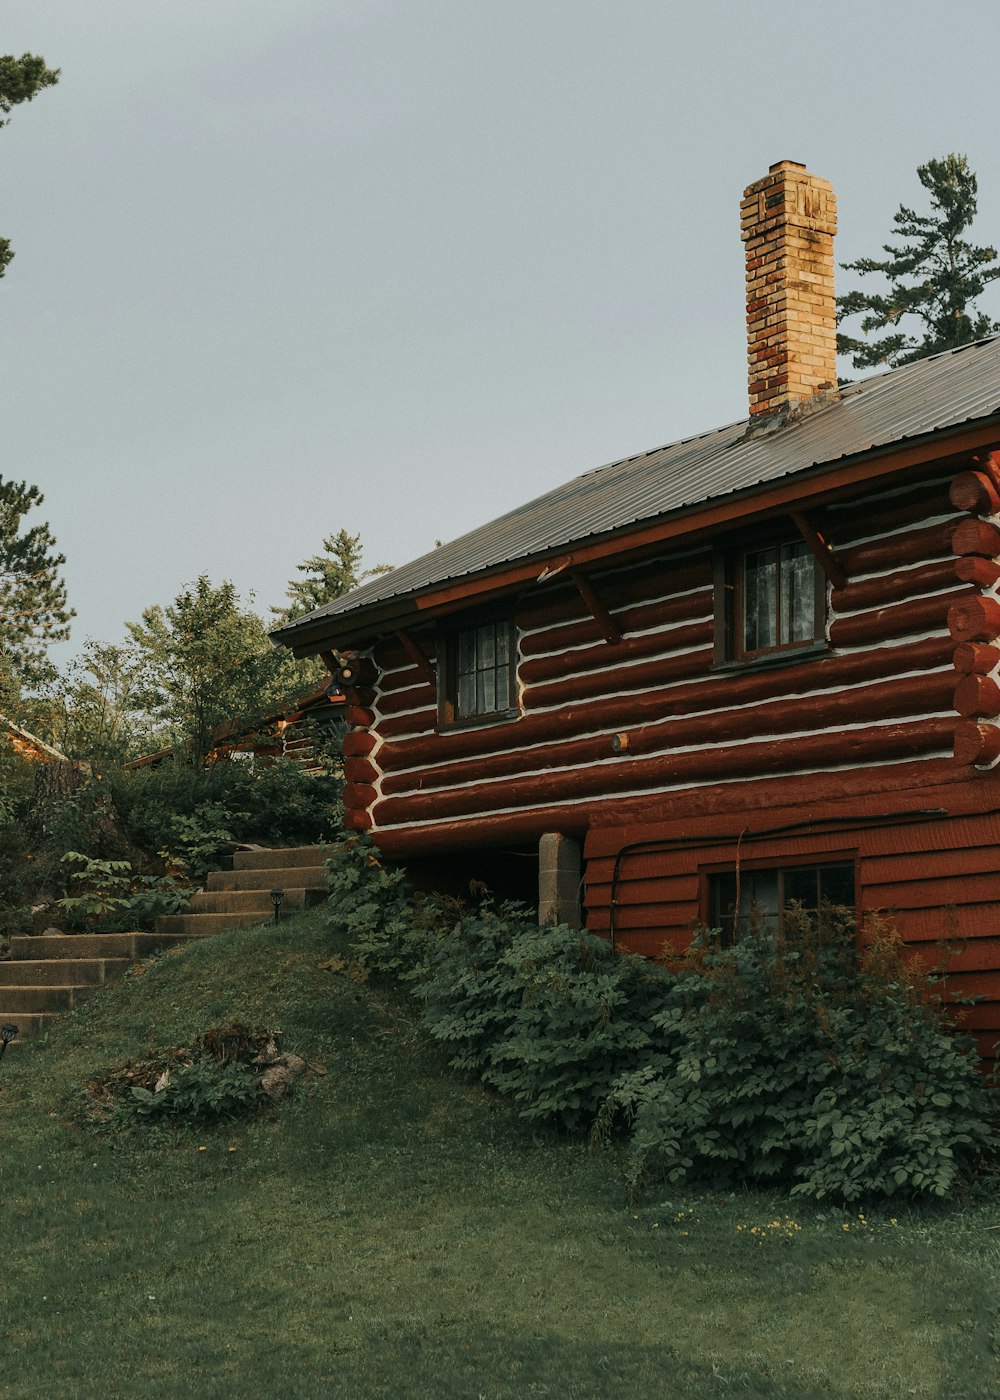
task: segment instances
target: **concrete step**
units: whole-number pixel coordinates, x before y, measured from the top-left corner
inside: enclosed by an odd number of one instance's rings
[[[10,957],[17,959],[48,960],[63,958],[73,960],[97,958],[102,959],[124,958],[133,960],[146,956],[160,948],[184,940],[147,932],[129,932],[128,933],[31,936],[16,936],[11,939]]]
[[[266,890],[279,887],[288,890],[295,888],[319,889],[325,893],[328,887],[328,873],[323,865],[311,866],[269,867],[208,873],[206,884],[206,892],[219,892],[229,890]]]
[[[0,961],[0,1001],[3,1001],[3,987],[86,985],[100,985],[117,979],[133,964],[130,958],[72,959],[56,958],[46,960],[24,959]]]
[[[72,1009],[90,998],[99,988],[97,984],[81,985],[4,986],[0,994],[0,999],[6,1009],[3,1016],[16,1022],[19,1015],[23,1013],[49,1012],[54,1013]]]
[[[233,856],[233,871],[268,869],[308,866],[321,866],[327,858],[330,851],[326,846],[306,846],[253,851],[238,851]]]
[[[254,926],[273,923],[273,912],[269,911],[267,915],[251,913],[194,913],[181,915],[161,916],[156,919],[158,931],[190,937],[207,936],[229,928]]]
[[[9,1013],[0,1007],[0,1024],[14,1023],[18,1028],[18,1036],[8,1048],[8,1054],[17,1047],[18,1043],[57,1020],[60,1012],[26,1012],[16,1011]]]
[[[255,890],[251,889],[199,893],[190,898],[189,913],[233,913],[258,914],[262,918],[273,917],[273,905],[268,890]],[[326,890],[299,888],[285,888],[281,909],[282,913],[293,909],[298,910],[323,901]]]

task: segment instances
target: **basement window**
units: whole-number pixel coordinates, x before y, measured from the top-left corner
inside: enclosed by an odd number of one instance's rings
[[[825,643],[826,602],[826,580],[805,540],[797,539],[777,539],[720,556],[717,565],[716,663],[743,662],[780,657]]]
[[[730,946],[746,933],[760,931],[783,933],[787,914],[792,904],[800,905],[805,912],[813,915],[823,906],[833,905],[855,910],[855,867],[851,860],[836,863],[765,868],[747,868],[708,875],[708,926],[720,930],[722,946]]]
[[[439,724],[447,727],[491,719],[511,718],[517,715],[515,684],[516,661],[514,628],[509,616],[488,616],[464,623],[444,634],[439,649]]]

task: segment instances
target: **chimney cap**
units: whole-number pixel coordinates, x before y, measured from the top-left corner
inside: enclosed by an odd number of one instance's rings
[[[788,159],[785,159],[770,165],[768,173],[772,173],[782,169],[791,168],[805,170],[806,167],[804,163]]]

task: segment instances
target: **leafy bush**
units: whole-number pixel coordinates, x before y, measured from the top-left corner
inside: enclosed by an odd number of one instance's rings
[[[168,876],[138,875],[128,860],[102,860],[77,851],[69,851],[62,859],[72,893],[54,901],[72,930],[109,932],[152,927],[157,915],[176,913],[185,906],[192,893]]]
[[[341,835],[340,780],[331,769],[312,777],[296,760],[278,758],[252,763],[222,759],[204,769],[169,760],[149,769],[109,769],[104,777],[129,838],[145,851],[186,851],[200,873],[214,867],[221,849],[231,841],[294,845],[334,839]]]
[[[641,1062],[651,1046],[652,1016],[661,1003],[664,972],[646,959],[613,953],[605,939],[563,926],[539,927],[531,912],[508,905],[461,918],[450,931],[427,944],[423,964],[415,972],[415,993],[423,1005],[423,1024],[431,1036],[449,1046],[454,1067],[479,1074],[483,1081],[520,1104],[522,1117],[551,1120],[574,1131],[590,1127],[616,1077]]]
[[[785,937],[756,932],[724,951],[708,936],[696,941],[686,966],[665,984],[662,1008],[653,1016],[656,1045],[644,1064],[619,1078],[606,1107],[632,1120],[631,1185],[653,1176],[675,1184],[700,1176],[788,1186],[793,1194],[852,1201],[866,1195],[946,1195],[983,1152],[997,1145],[989,1124],[994,1105],[970,1047],[950,1030],[932,981],[908,967],[900,938],[885,925],[876,928],[860,959],[857,955],[852,919],[828,911],[813,922],[801,913],[790,916]]]
[[[329,861],[333,922],[352,937],[358,967],[398,976],[421,1002],[423,1028],[448,1049],[450,1063],[519,1101],[524,1117],[546,1119],[576,1130],[593,1123],[598,1138],[623,1122],[631,1128],[630,1188],[652,1177],[676,1184],[700,1177],[785,1186],[795,1194],[851,1201],[866,1195],[945,1195],[998,1143],[989,1123],[996,1106],[969,1043],[954,1033],[933,981],[909,966],[901,939],[886,925],[869,921],[867,945],[859,958],[853,921],[845,912],[826,911],[815,921],[793,910],[783,937],[757,931],[725,950],[711,933],[696,939],[688,957],[671,969],[612,953],[606,941],[565,927],[539,928],[528,911],[510,905],[454,915],[443,902],[414,905],[401,872],[385,866],[368,836],[340,843]]]
[[[196,1121],[234,1115],[255,1107],[260,1100],[262,1092],[259,1082],[245,1065],[233,1062],[219,1063],[211,1059],[201,1059],[166,1072],[153,1090],[133,1085],[130,1100],[124,1101],[139,1118],[166,1116]]]
[[[365,976],[371,972],[407,976],[421,957],[423,931],[416,916],[417,908],[403,871],[386,866],[368,833],[346,837],[333,848],[326,862],[333,923],[350,937],[355,965]]]

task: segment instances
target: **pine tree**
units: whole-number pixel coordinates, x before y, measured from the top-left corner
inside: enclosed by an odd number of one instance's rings
[[[865,258],[841,266],[864,276],[877,272],[889,279],[889,291],[883,295],[856,290],[838,298],[838,321],[861,314],[860,329],[866,335],[893,327],[892,333],[868,340],[838,334],[837,351],[852,355],[855,368],[903,365],[935,353],[957,347],[1000,330],[1000,325],[972,305],[988,284],[1000,276],[995,247],[977,247],[963,238],[977,211],[977,179],[963,154],[950,154],[941,160],[931,160],[917,169],[918,178],[930,197],[931,214],[920,214],[902,204],[892,219],[899,242],[883,245],[885,260]],[[922,323],[922,339],[895,329],[907,315]]]
[[[0,126],[7,125],[7,115],[14,106],[26,101],[31,101],[38,92],[57,83],[60,71],[47,69],[43,58],[25,52],[19,59],[11,55],[0,56],[0,110],[4,115],[0,120]],[[8,239],[0,237],[0,277],[2,277],[14,255]]]
[[[36,486],[0,479],[0,699],[9,705],[22,684],[37,685],[45,673],[45,657],[48,644],[67,639],[72,611],[68,608],[66,586],[59,572],[66,559],[55,551],[55,542],[48,525],[43,523],[24,528],[24,517],[45,498]]]
[[[305,574],[305,578],[291,580],[287,589],[287,595],[291,601],[284,609],[273,609],[280,623],[288,623],[350,592],[368,578],[388,571],[390,566],[382,565],[366,570],[362,568],[362,548],[360,534],[352,535],[342,528],[337,534],[326,537],[323,542],[322,553],[312,556],[297,566],[297,572]]]

